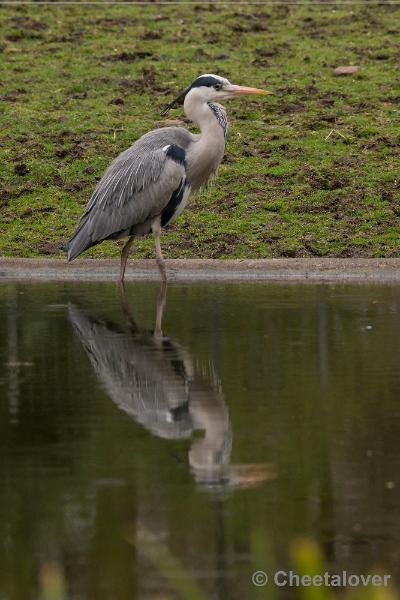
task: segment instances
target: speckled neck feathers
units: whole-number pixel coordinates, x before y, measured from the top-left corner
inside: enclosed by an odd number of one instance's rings
[[[194,143],[189,148],[187,154],[187,176],[188,182],[193,191],[197,190],[205,186],[209,180],[216,172],[224,156],[228,124],[226,114],[224,109],[221,105],[209,102],[205,103],[185,102],[185,111],[188,117],[200,126],[201,132]]]

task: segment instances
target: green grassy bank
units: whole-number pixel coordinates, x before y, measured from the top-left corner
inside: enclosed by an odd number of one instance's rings
[[[270,88],[277,95],[265,98],[233,100],[227,104],[231,125],[226,157],[212,186],[192,200],[187,210],[164,235],[163,246],[166,257],[216,257],[339,256],[400,256],[400,215],[399,136],[400,108],[400,5],[381,5],[316,6],[227,5],[62,6],[4,6],[0,8],[1,39],[0,44],[0,254],[10,256],[62,256],[62,244],[70,236],[96,182],[111,160],[141,135],[161,123],[160,108],[201,72],[214,72],[228,77],[233,83]],[[116,242],[107,242],[90,251],[88,256],[114,256],[120,251]],[[153,257],[153,242],[149,239],[136,243],[137,257]],[[355,75],[334,76],[333,69],[340,65],[359,65]],[[170,112],[169,119],[183,118],[181,109]]]

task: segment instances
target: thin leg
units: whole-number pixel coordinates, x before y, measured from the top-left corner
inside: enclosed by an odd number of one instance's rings
[[[156,255],[156,259],[157,263],[160,273],[162,281],[165,283],[167,282],[166,270],[165,266],[165,262],[162,254],[160,241],[161,231],[161,226],[159,222],[155,222],[157,223],[153,223],[152,228],[155,240]]]
[[[134,319],[133,313],[131,308],[126,290],[124,281],[120,281],[119,287],[121,296],[122,307],[126,317],[130,325],[131,332],[135,334],[139,332],[139,330]]]
[[[156,324],[154,334],[155,340],[161,340],[163,335],[162,332],[162,320],[165,307],[166,303],[166,296],[167,284],[164,280],[161,285],[159,293],[157,302],[156,319]]]
[[[131,236],[126,243],[123,248],[121,252],[121,258],[120,277],[120,281],[123,282],[126,268],[127,260],[129,255],[130,249],[134,239],[134,236]]]

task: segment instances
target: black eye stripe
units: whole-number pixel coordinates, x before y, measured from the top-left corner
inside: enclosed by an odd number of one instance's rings
[[[194,81],[192,85],[191,84],[191,89],[197,87],[203,87],[201,86],[210,87],[214,87],[219,86],[219,90],[222,86],[222,85],[221,81],[215,78],[216,77],[207,76],[205,77],[200,77]]]

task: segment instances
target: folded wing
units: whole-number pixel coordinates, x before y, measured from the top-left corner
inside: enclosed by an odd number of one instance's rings
[[[152,149],[137,143],[116,157],[98,184],[91,198],[76,230],[67,247],[68,260],[72,260],[84,251],[106,239],[113,239],[134,233],[135,227],[149,223],[160,214],[167,205],[175,191],[180,188],[185,179],[185,163],[176,159],[168,153],[168,146]]]

